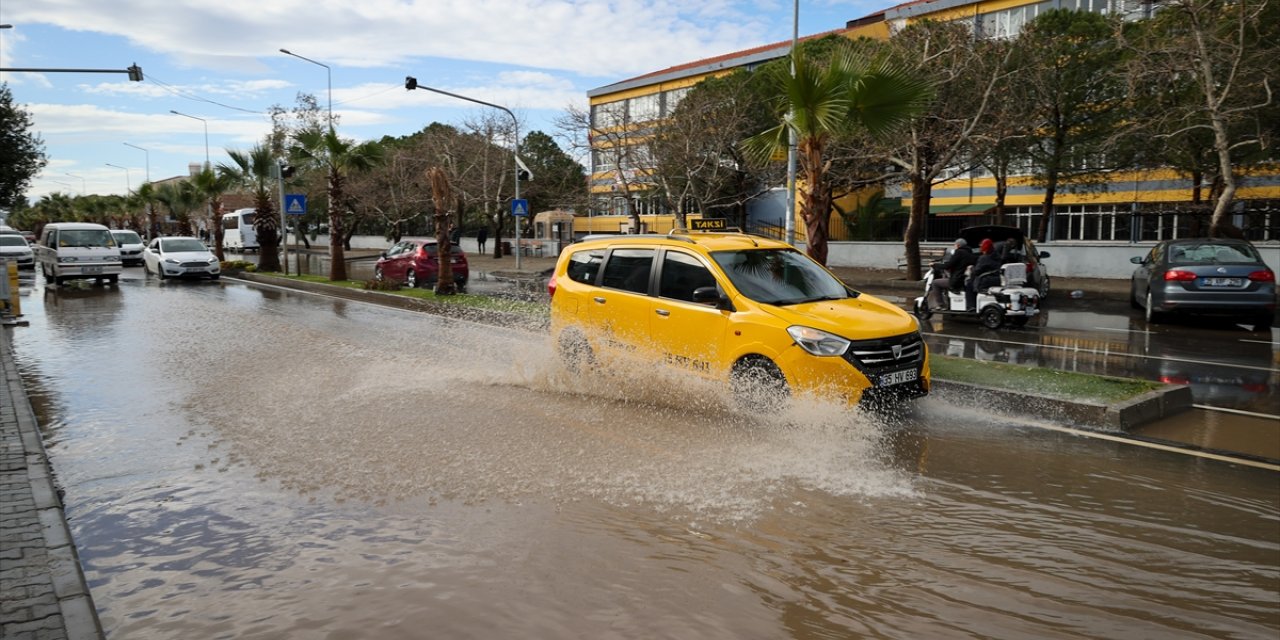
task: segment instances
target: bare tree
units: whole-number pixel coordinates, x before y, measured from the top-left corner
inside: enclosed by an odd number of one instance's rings
[[[591,155],[593,159],[591,171],[607,176],[613,193],[623,198],[633,234],[641,231],[641,223],[633,195],[648,191],[654,187],[651,176],[652,156],[650,145],[652,132],[630,117],[625,100],[598,105],[590,111],[571,105],[556,120],[556,125],[563,138],[569,141],[572,150]]]
[[[1200,173],[1211,170],[1218,186],[1208,234],[1240,236],[1227,217],[1239,187],[1239,166],[1265,157],[1280,127],[1272,86],[1276,82],[1280,43],[1280,8],[1275,0],[1158,0],[1154,17],[1131,32],[1125,43],[1131,56],[1128,67],[1131,85],[1145,90],[1145,98],[1163,107],[1149,118],[1135,124],[1164,142],[1165,157],[1181,154],[1198,186]],[[1216,166],[1204,166],[1209,158]]]
[[[425,174],[430,184],[433,202],[435,208],[438,274],[436,286],[434,291],[436,295],[453,295],[457,293],[452,271],[451,260],[452,249],[450,239],[449,208],[453,201],[450,184],[446,172],[439,167],[431,167]]]

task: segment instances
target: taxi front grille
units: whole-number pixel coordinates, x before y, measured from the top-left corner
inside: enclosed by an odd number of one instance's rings
[[[181,267],[186,268],[203,268],[209,266],[209,262],[185,262],[180,264]]]
[[[888,338],[852,342],[843,357],[857,368],[865,372],[875,372],[889,370],[918,364],[922,362],[925,349],[922,337],[917,332]]]

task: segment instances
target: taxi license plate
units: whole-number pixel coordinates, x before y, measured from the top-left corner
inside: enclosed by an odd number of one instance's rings
[[[905,383],[912,382],[918,379],[918,371],[915,369],[908,369],[885,374],[880,376],[878,386],[891,386]]]
[[[101,266],[88,266],[86,267],[82,267],[81,270],[82,273],[101,273],[103,269]]]
[[[1242,278],[1206,278],[1204,281],[1205,286],[1236,287],[1240,286],[1243,282]]]

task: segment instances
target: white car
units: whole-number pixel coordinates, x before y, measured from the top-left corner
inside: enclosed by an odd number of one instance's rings
[[[122,263],[126,265],[139,265],[143,264],[142,254],[144,247],[144,243],[142,239],[135,231],[129,230],[112,230],[111,233],[120,247]]]
[[[147,272],[156,274],[162,279],[173,277],[184,277],[191,278],[198,277],[216,280],[220,277],[220,262],[199,239],[192,237],[161,237],[153,240],[143,252],[144,265]]]
[[[0,259],[16,260],[19,269],[27,269],[34,270],[35,260],[33,251],[24,237],[20,235],[10,234],[0,234]]]

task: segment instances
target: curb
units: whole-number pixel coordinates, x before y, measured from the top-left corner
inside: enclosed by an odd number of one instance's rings
[[[425,300],[375,291],[351,288],[277,277],[249,272],[243,272],[233,276],[224,274],[222,278],[291,289],[345,299],[372,303],[412,311],[425,312],[440,316],[510,327],[521,327],[533,329],[545,329],[549,327],[549,321],[538,319],[531,323],[530,315],[482,308],[437,303]]]
[[[66,519],[65,514],[35,415],[18,371],[8,331],[0,329],[0,359],[3,363],[4,391],[14,410],[25,462],[25,469],[47,558],[45,573],[49,577],[67,638],[98,640],[105,638]],[[7,611],[13,597],[15,608],[24,608],[22,600],[6,590],[4,596]],[[5,620],[5,629],[24,626],[19,620]],[[35,622],[41,625],[34,637],[47,637],[39,634],[51,631],[44,623]],[[19,519],[22,514],[6,513],[6,522]]]
[[[936,378],[932,380],[933,390],[950,402],[990,410],[1009,415],[1027,415],[1084,429],[1112,433],[1126,433],[1140,425],[1188,410],[1192,407],[1192,395],[1189,385],[1170,385],[1120,402],[1109,404],[1079,401],[1043,396],[1032,396],[1014,391],[964,382]]]

